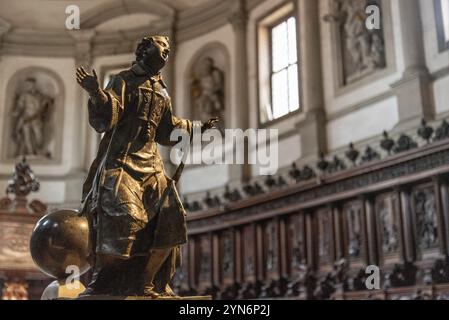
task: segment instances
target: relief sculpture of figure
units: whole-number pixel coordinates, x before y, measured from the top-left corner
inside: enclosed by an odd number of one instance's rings
[[[214,65],[214,59],[208,57],[203,60],[198,68],[198,79],[195,79],[192,86],[192,94],[195,112],[201,119],[205,119],[215,117],[223,118],[224,104],[224,77],[223,72]]]
[[[193,135],[193,126],[201,126],[201,132],[214,128],[218,118],[211,119],[203,124],[174,117],[170,98],[161,75],[161,70],[167,62],[170,52],[169,38],[164,36],[144,37],[136,49],[136,59],[131,68],[114,75],[105,89],[100,87],[95,70],[90,75],[82,67],[77,69],[77,81],[89,94],[88,112],[90,125],[99,133],[104,133],[97,156],[92,165],[83,189],[83,201],[80,213],[86,216],[90,224],[91,262],[93,273],[91,282],[83,295],[141,295],[152,298],[174,295],[169,284],[180,261],[180,246],[186,242],[186,229],[185,212],[174,183],[179,177],[167,178],[157,144],[174,147],[179,141],[170,141],[170,135],[174,129],[182,129]],[[179,167],[176,173],[180,175]]]
[[[12,112],[13,123],[12,136],[13,140],[16,144],[16,148],[14,156],[41,156],[50,157],[46,142],[51,123],[49,120],[53,107],[54,99],[40,92],[37,86],[35,78],[29,78],[25,80],[23,91],[18,93],[15,102],[14,108]]]

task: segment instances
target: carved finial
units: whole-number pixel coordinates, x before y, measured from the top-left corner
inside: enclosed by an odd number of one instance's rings
[[[386,151],[387,151],[388,155],[390,155],[395,143],[389,136],[387,131],[384,131],[383,133],[383,137],[384,137],[380,144],[382,149]]]
[[[421,123],[421,127],[418,129],[417,134],[429,144],[432,136],[434,132],[434,129],[431,127],[427,125],[427,121],[424,119],[422,119]]]
[[[359,151],[355,149],[353,143],[350,143],[349,148],[350,149],[346,151],[345,155],[352,163],[354,167],[355,165],[360,153]]]
[[[32,192],[36,192],[40,189],[40,184],[38,180],[35,176],[29,165],[26,160],[26,157],[23,157],[21,161],[15,167],[15,171],[12,178],[9,182],[6,192],[8,194],[13,194],[17,197],[23,198],[27,196]]]

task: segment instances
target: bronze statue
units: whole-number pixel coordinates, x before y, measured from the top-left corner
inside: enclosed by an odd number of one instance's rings
[[[186,231],[185,212],[175,186],[181,171],[182,163],[173,179],[166,176],[157,145],[174,146],[178,141],[170,141],[170,134],[175,129],[183,129],[192,134],[194,125],[191,121],[177,118],[173,114],[170,98],[161,75],[161,70],[167,62],[170,52],[169,38],[164,36],[143,37],[136,50],[136,59],[131,68],[113,76],[105,89],[101,89],[95,70],[91,76],[82,67],[77,69],[76,75],[79,85],[88,92],[90,97],[88,107],[90,124],[98,133],[104,133],[97,156],[92,165],[83,188],[83,200],[81,212],[88,218],[91,227],[90,238],[92,245],[91,264],[93,268],[93,278],[83,295],[142,295],[153,298],[175,295],[169,285],[180,260],[180,246],[186,242]],[[201,125],[202,132],[215,127],[217,117]]]

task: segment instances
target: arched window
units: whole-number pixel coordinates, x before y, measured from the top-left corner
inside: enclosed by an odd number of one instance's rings
[[[271,107],[268,111],[269,119],[272,120],[279,118],[299,109],[298,78],[298,64],[297,53],[296,30],[296,21],[295,17],[287,17],[271,29]]]
[[[300,70],[298,62],[298,36],[297,32],[298,26],[295,14],[296,8],[291,1],[258,21],[258,69],[259,119],[259,124],[263,125],[288,116],[301,109],[299,76]]]

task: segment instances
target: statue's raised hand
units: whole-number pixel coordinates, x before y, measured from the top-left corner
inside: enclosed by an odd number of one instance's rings
[[[201,130],[203,134],[206,130],[218,128],[216,126],[219,121],[219,118],[217,117],[213,117],[215,118],[212,118],[205,123],[203,124]]]
[[[98,81],[98,77],[96,72],[95,69],[92,69],[93,75],[91,75],[85,71],[86,70],[82,67],[78,68],[77,67],[76,75],[77,81],[82,88],[87,91],[91,95],[97,92],[100,88],[99,82]]]

